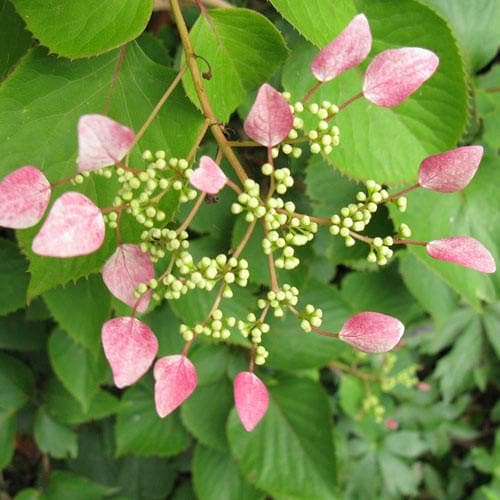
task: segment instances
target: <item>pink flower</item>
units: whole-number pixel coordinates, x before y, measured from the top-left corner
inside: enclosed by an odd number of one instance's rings
[[[166,417],[184,402],[189,397],[196,387],[197,383],[197,373],[195,367],[188,358],[183,355],[171,355],[160,358],[156,363],[154,367],[155,389],[155,397],[156,411],[161,418]]]
[[[215,195],[223,188],[227,181],[227,177],[219,166],[208,156],[201,156],[199,167],[195,170],[193,172],[189,179],[191,184],[197,189],[208,194]]]
[[[379,106],[390,107],[398,105],[414,92],[428,79],[433,75],[439,63],[439,58],[431,51],[422,48],[407,47],[403,48],[386,50],[378,54],[371,62],[366,71],[363,86],[363,93],[366,99]]]
[[[44,174],[38,168],[31,166],[23,166],[7,175],[0,183],[0,226],[9,228],[22,229],[36,225],[41,219],[46,209],[50,199],[51,193],[51,188],[49,183]]]
[[[105,116],[97,114],[89,114],[81,117],[78,124],[78,143],[79,147],[78,162],[78,172],[96,170],[108,166],[113,165],[121,160],[127,153],[134,143],[135,137],[135,133],[129,128]]]
[[[494,273],[496,270],[496,264],[494,259],[490,252],[476,239],[466,236],[455,236],[446,238],[434,240],[426,244],[426,248],[428,255],[436,259],[453,263],[485,273]]]
[[[147,308],[149,304],[151,295],[151,290],[146,291],[139,299],[135,297],[134,292],[140,283],[148,283],[154,276],[155,271],[149,254],[142,252],[138,244],[121,244],[105,264],[102,272],[103,280],[107,287],[113,295],[131,307],[135,307],[137,303],[137,311],[144,312]]]
[[[263,84],[259,90],[255,101],[244,123],[244,129],[246,134],[252,139],[263,146],[272,147],[278,144],[286,138],[293,127],[293,116],[288,103],[278,91],[268,84]]]
[[[381,353],[389,351],[397,345],[401,338],[404,332],[404,325],[397,319],[391,316],[375,312],[363,312],[354,315],[345,322],[339,334],[339,338],[359,350],[368,353]]]
[[[399,423],[394,419],[386,419],[385,422],[384,421],[386,427],[390,430],[397,430],[399,427]]]
[[[47,218],[32,243],[32,251],[40,255],[55,257],[72,257],[86,255],[95,251],[103,244],[105,233],[105,224],[100,210],[88,197],[76,192],[67,192],[56,200],[50,210]]]
[[[483,155],[483,146],[465,146],[428,157],[422,161],[419,171],[418,180],[420,186],[431,190],[445,193],[449,193],[461,190],[466,187],[474,176],[477,170]]]
[[[331,42],[319,52],[312,62],[311,69],[314,75],[319,81],[324,82],[331,80],[345,71],[360,64],[367,56],[371,50],[372,38],[368,21],[364,14],[359,14],[354,17],[346,28]]]
[[[234,380],[233,387],[235,404],[238,415],[246,431],[251,432],[264,416],[267,411],[269,403],[269,394],[263,382],[253,373],[248,371],[239,373]]]
[[[112,370],[114,382],[119,389],[131,385],[144,375],[151,365],[158,351],[158,342],[154,334],[146,324],[133,317],[119,317],[107,321],[102,328],[102,342],[105,354]]]

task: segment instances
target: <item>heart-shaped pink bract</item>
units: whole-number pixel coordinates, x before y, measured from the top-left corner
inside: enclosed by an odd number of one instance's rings
[[[314,75],[319,81],[324,82],[331,80],[345,71],[360,64],[367,56],[371,50],[372,38],[368,21],[364,14],[358,14],[352,20],[346,28],[331,42],[319,52],[312,62],[311,69]]]
[[[381,353],[389,351],[397,345],[401,338],[404,332],[404,325],[397,318],[376,312],[363,312],[351,316],[344,324],[339,334],[339,338],[359,350],[368,353]]]
[[[159,416],[163,418],[167,416],[183,403],[192,393],[196,387],[197,383],[197,373],[195,367],[188,358],[183,355],[171,355],[160,358],[156,363],[154,367],[155,389],[155,400],[156,410]]]
[[[143,313],[147,308],[149,304],[151,296],[151,289],[146,292],[139,298],[135,297],[134,293],[139,284],[144,283],[148,283],[154,276],[155,271],[149,254],[142,252],[139,245],[133,244],[121,244],[104,265],[102,273],[104,282],[111,293],[116,297],[131,307],[137,306],[136,310]]]
[[[98,249],[103,244],[105,233],[105,224],[100,210],[88,197],[76,192],[67,192],[57,199],[50,210],[47,218],[32,243],[32,251],[40,255],[55,257],[72,257],[90,254]]]
[[[78,123],[78,143],[79,147],[78,158],[78,172],[95,170],[118,163],[127,153],[134,143],[135,137],[135,133],[129,128],[113,120],[106,116],[97,114],[82,115]]]
[[[235,404],[238,415],[246,431],[251,432],[264,416],[267,411],[269,403],[269,394],[267,389],[264,384],[254,373],[246,371],[238,374],[234,380],[233,384],[233,388]]]
[[[255,101],[244,123],[244,129],[247,136],[263,146],[272,147],[278,144],[287,137],[293,126],[293,117],[290,106],[280,93],[268,84],[263,84],[259,90]]]
[[[119,317],[107,321],[102,328],[102,342],[105,354],[112,370],[115,385],[120,389],[134,383],[148,371],[158,351],[158,342],[156,337],[149,327],[138,319],[131,317]]]
[[[439,63],[439,58],[431,51],[426,49],[413,47],[407,47],[396,49],[389,49],[380,53],[372,60],[365,73],[363,91],[364,97],[378,106],[391,107],[399,104],[418,89],[423,83],[433,75]]]
[[[461,147],[425,158],[419,167],[418,181],[421,186],[427,189],[444,193],[449,193],[459,191],[466,187],[474,176],[477,170],[483,155],[483,147],[474,145]]]
[[[193,172],[189,179],[191,184],[197,189],[208,194],[215,195],[223,188],[227,181],[227,177],[217,163],[207,156],[201,156],[199,167],[195,170]]]
[[[465,236],[456,236],[430,241],[426,246],[427,253],[433,258],[453,263],[485,273],[494,273],[496,270],[496,264],[494,259],[490,252],[477,240],[471,237]]]
[[[50,184],[43,173],[35,167],[31,166],[23,166],[10,173],[0,183],[0,226],[8,228],[23,229],[36,225],[42,217],[50,200],[51,192]]]

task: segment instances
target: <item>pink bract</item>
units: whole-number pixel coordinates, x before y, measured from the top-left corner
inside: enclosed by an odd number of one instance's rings
[[[78,123],[78,143],[79,147],[78,158],[78,172],[96,170],[108,166],[113,165],[121,160],[127,153],[134,143],[135,137],[135,133],[129,128],[105,116],[97,114],[88,114],[81,117]]]
[[[433,258],[453,263],[482,272],[489,273],[494,273],[496,270],[496,263],[491,253],[477,240],[471,237],[465,236],[456,236],[430,241],[426,246],[427,253]]]
[[[105,233],[105,224],[100,210],[88,197],[76,192],[67,192],[57,199],[50,210],[47,218],[32,243],[32,251],[40,255],[55,257],[72,257],[90,254],[98,249],[103,244]]]
[[[10,173],[0,183],[0,226],[8,228],[23,229],[36,225],[42,217],[50,200],[51,192],[50,184],[43,173],[35,167],[31,166],[23,166]]]
[[[227,177],[217,163],[207,156],[201,156],[199,167],[195,170],[193,172],[189,179],[191,184],[197,189],[203,192],[213,195],[218,193],[223,188],[227,181]]]
[[[120,389],[134,383],[148,371],[158,351],[158,342],[154,334],[146,324],[133,317],[119,317],[107,321],[102,328],[102,342],[105,354],[112,370],[115,385]]]
[[[253,373],[248,371],[239,373],[234,380],[233,387],[236,410],[245,430],[249,432],[253,430],[263,417],[267,411],[269,403],[269,394],[267,388],[259,378]]]
[[[155,389],[155,400],[156,410],[159,416],[163,418],[167,416],[183,403],[192,393],[196,387],[197,383],[197,374],[196,369],[189,359],[183,355],[171,355],[160,358],[156,363],[154,367]]]
[[[151,296],[151,289],[146,292],[139,298],[135,297],[134,292],[140,283],[148,283],[154,276],[154,267],[149,254],[142,252],[139,245],[133,244],[121,244],[104,265],[102,273],[104,282],[111,293],[116,297],[131,307],[136,307],[137,311],[144,312],[147,308],[149,304]]]
[[[359,350],[368,353],[381,353],[389,351],[397,345],[401,338],[404,332],[404,325],[397,318],[376,312],[364,312],[353,315],[345,322],[339,334],[339,338]]]
[[[312,62],[311,69],[314,75],[319,81],[324,82],[331,80],[345,71],[360,64],[367,56],[371,50],[372,38],[368,21],[364,14],[358,14],[339,35],[319,52]]]
[[[293,126],[293,116],[289,105],[282,95],[269,84],[263,84],[259,90],[255,101],[244,123],[244,129],[246,134],[252,139],[263,146],[272,147],[278,144],[287,137]]]
[[[483,146],[464,146],[445,152],[428,157],[421,163],[418,176],[418,181],[421,186],[427,189],[440,192],[447,193],[458,191],[466,187],[474,176],[477,170],[483,155]]]
[[[378,106],[391,107],[398,105],[414,92],[428,79],[433,75],[439,63],[439,58],[432,51],[422,48],[407,47],[396,49],[390,49],[382,52],[373,59],[368,67],[364,78],[363,91],[364,97]]]

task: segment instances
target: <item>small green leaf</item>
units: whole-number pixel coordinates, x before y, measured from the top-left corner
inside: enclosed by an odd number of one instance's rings
[[[19,251],[15,243],[7,239],[0,238],[0,274],[3,278],[0,282],[0,295],[3,299],[0,303],[0,316],[13,312],[26,305],[26,294],[29,277],[27,273],[27,261]]]
[[[115,492],[116,488],[109,487],[92,481],[86,478],[66,471],[54,470],[50,475],[49,482],[44,497],[51,500],[67,500],[70,498],[73,500],[101,500],[105,497]]]
[[[34,390],[34,379],[31,370],[23,363],[14,357],[0,352],[0,410],[17,410],[23,407],[33,394]]]
[[[236,9],[214,9],[209,12],[216,34],[203,16],[199,17],[192,30],[190,35],[201,72],[211,72],[211,78],[203,81],[207,96],[218,119],[226,123],[231,113],[240,105],[248,94],[270,78],[277,66],[285,60],[287,51],[283,38],[269,20],[255,11],[234,8]],[[194,103],[199,103],[190,74],[186,74],[183,79],[186,92]]]
[[[386,487],[390,495],[417,495],[417,479],[410,467],[401,460],[390,453],[383,452],[379,455],[378,459]]]
[[[11,461],[14,450],[15,432],[17,426],[15,412],[11,410],[4,410],[0,408],[0,470],[4,469]]]
[[[35,0],[12,0],[17,10],[26,22],[29,28],[37,39],[52,52],[71,58],[86,57],[96,55],[118,47],[132,40],[143,32],[151,14],[153,0],[109,0],[105,2],[98,0],[88,0],[83,3],[77,0],[66,0],[62,2],[55,0],[46,0],[42,2]],[[64,20],[64,29],[61,29],[61,20]]]
[[[350,375],[343,375],[340,380],[339,396],[340,404],[344,412],[352,418],[356,418],[362,409],[362,404],[366,394],[364,384],[360,379]]]
[[[484,314],[483,319],[486,336],[496,353],[500,359],[500,337],[499,333],[500,329],[500,303],[496,303],[487,307]]]
[[[421,438],[418,432],[414,431],[399,431],[390,433],[385,440],[384,447],[395,455],[411,458],[416,458],[427,450],[427,445]]]
[[[274,496],[282,498],[307,499],[319,498],[327,500],[336,498],[335,455],[333,444],[331,413],[325,393],[319,385],[307,379],[291,378],[269,386],[271,398],[268,411],[262,420],[250,434],[244,430],[235,410],[230,413],[227,432],[232,454],[246,478],[253,484]]]
[[[65,332],[61,330],[56,330],[50,335],[48,346],[49,356],[52,367],[57,376],[66,388],[80,403],[84,412],[88,412],[93,399],[99,390],[99,384],[105,380],[104,358],[103,355],[97,360],[84,348],[79,345]]]
[[[96,358],[101,350],[101,327],[109,316],[111,300],[110,294],[103,283],[101,275],[94,275],[86,279],[81,279],[76,283],[56,288],[45,293],[43,297],[50,311],[61,328],[67,332],[75,342],[84,347]]]
[[[52,326],[46,322],[36,321],[29,321],[27,318],[27,310],[21,310],[7,316],[0,318],[0,348],[5,349],[23,351],[37,351],[44,350],[46,343],[48,334]]]
[[[150,381],[148,380],[127,389],[122,399],[115,428],[116,446],[116,453],[118,457],[128,453],[139,456],[170,456],[175,455],[186,449],[189,444],[189,436],[182,426],[178,413],[174,413],[163,419],[158,416],[155,410],[153,392]]]
[[[263,495],[254,489],[242,476],[233,458],[228,453],[198,444],[195,450],[193,468],[193,480],[195,489],[199,500],[257,500],[263,498]]]
[[[42,406],[36,413],[34,428],[34,434],[38,447],[42,452],[50,454],[53,458],[57,458],[61,459],[69,457],[75,458],[78,453],[77,435],[73,430],[54,419]]]

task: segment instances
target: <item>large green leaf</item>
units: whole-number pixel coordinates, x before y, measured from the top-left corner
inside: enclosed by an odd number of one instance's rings
[[[336,498],[336,478],[331,416],[327,398],[319,385],[307,379],[291,378],[280,383],[270,386],[271,400],[267,414],[250,434],[244,430],[235,410],[230,414],[227,431],[232,453],[244,475],[254,484],[272,495],[283,498],[328,500]]]
[[[4,353],[0,353],[0,410],[15,410],[19,409],[32,397],[34,389],[34,381],[32,372],[26,365],[17,359]]]
[[[497,157],[485,157],[473,181],[463,192],[445,195],[422,189],[416,190],[408,195],[408,211],[403,214],[394,209],[391,213],[396,222],[406,222],[412,229],[412,238],[425,241],[457,235],[468,235],[479,239],[492,253],[496,261],[500,262],[500,234],[497,229],[500,224],[500,212],[497,207],[500,196],[500,171],[496,162]],[[409,249],[422,263],[478,309],[480,299],[493,302],[500,289],[500,273],[487,275],[449,263],[436,260],[427,256],[423,248],[410,245]]]
[[[105,378],[104,361],[103,355],[97,360],[83,347],[75,342],[67,333],[61,330],[55,330],[49,338],[48,349],[50,361],[53,369],[59,379],[65,387],[80,403],[84,412],[88,412],[92,401],[99,390],[99,385]]]
[[[94,275],[86,279],[80,279],[76,284],[69,284],[65,287],[59,287],[44,293],[44,299],[50,311],[61,328],[65,330],[76,342],[84,347],[97,359],[101,346],[100,340],[101,334],[101,327],[109,316],[111,299],[108,291],[104,285],[100,275]]]
[[[50,454],[52,457],[61,459],[68,457],[76,457],[78,452],[77,435],[73,430],[54,419],[43,407],[38,409],[35,419],[34,430],[34,434],[38,447],[42,452]]]
[[[65,471],[53,470],[50,475],[48,484],[43,498],[53,500],[66,500],[70,498],[73,500],[101,500],[105,497],[115,492],[116,488],[108,487],[90,480],[84,477]]]
[[[276,68],[286,58],[287,52],[283,38],[270,21],[256,12],[244,9],[214,9],[209,12],[216,34],[203,16],[199,17],[191,32],[191,38],[195,54],[200,57],[199,64],[201,72],[206,72],[208,68],[203,58],[210,64],[211,79],[203,82],[208,98],[217,117],[223,122],[227,122],[231,113],[240,105],[250,91],[254,90],[271,76]],[[186,91],[193,102],[199,103],[190,74],[186,74],[183,80]]]
[[[153,390],[148,380],[130,388],[125,392],[118,415],[115,430],[117,457],[128,453],[139,456],[169,456],[178,454],[189,445],[189,436],[182,426],[178,413],[174,413],[163,419],[158,416],[155,410]]]
[[[356,2],[359,11],[365,13],[370,23],[374,41],[371,57],[385,49],[406,46],[418,46],[433,50],[440,57],[440,64],[436,74],[413,95],[400,105],[391,109],[378,107],[361,98],[340,113],[334,122],[340,127],[341,146],[335,148],[328,158],[333,164],[351,177],[363,179],[371,178],[388,183],[399,183],[415,179],[419,162],[428,155],[448,149],[455,145],[465,127],[467,102],[464,68],[456,43],[450,30],[444,21],[429,8],[413,0],[360,0]],[[309,67],[311,61],[318,49],[304,42],[298,45],[284,68],[283,85],[299,100],[315,82]],[[312,100],[341,103],[359,93],[362,87],[362,76],[356,70],[350,70],[320,88]],[[310,33],[299,22],[296,26],[300,31],[310,37]],[[327,14],[320,7],[316,13],[317,18],[325,18]],[[328,10],[328,2],[324,2],[324,9]],[[333,37],[336,28],[331,28]]]
[[[264,496],[256,491],[242,476],[233,458],[227,452],[223,452],[198,444],[195,450],[193,468],[193,481],[199,500],[256,500],[260,499]]]
[[[26,259],[20,253],[15,243],[9,240],[0,238],[0,274],[3,278],[0,282],[0,295],[2,299],[0,303],[0,316],[10,313],[24,306],[26,302],[26,292],[28,284],[27,265]]]
[[[46,341],[49,332],[52,326],[46,322],[39,322],[29,321],[27,317],[26,310],[21,310],[14,313],[0,318],[0,349],[6,349],[24,351],[39,351],[45,349]]]
[[[86,113],[103,113],[110,83],[119,55],[117,51],[95,58],[73,62],[47,55],[43,49],[38,48],[31,51],[4,82],[0,90],[0,154],[3,159],[0,169],[1,177],[23,164],[32,164],[42,169],[51,182],[75,174],[75,161],[77,153],[76,125],[79,117]],[[111,117],[137,130],[141,127],[153,107],[175,76],[175,72],[151,61],[135,43],[129,45],[110,105]],[[168,154],[183,156],[189,151],[202,123],[201,116],[178,88],[171,96],[149,128],[139,146],[132,155],[132,165],[142,166],[140,149],[164,149]],[[17,232],[23,247],[29,258],[31,277],[28,295],[33,297],[45,291],[98,270],[116,247],[114,233],[109,231],[104,245],[99,251],[89,256],[66,259],[41,257],[30,252],[31,241],[39,227],[35,228]],[[117,184],[93,176],[82,185],[82,190],[102,207],[111,206]],[[136,241],[141,229],[125,218],[122,228],[123,241]],[[65,189],[76,189],[67,185],[56,190],[58,194]]]
[[[10,0],[0,0],[0,82],[12,67],[16,64],[19,59],[28,49],[32,43],[31,37],[28,31],[25,30],[24,23],[15,10]]]
[[[153,0],[109,0],[105,2],[98,0],[87,0],[83,2],[76,0],[66,0],[62,2],[58,0],[12,0],[18,12],[23,18],[36,38],[52,52],[71,58],[93,56],[118,47],[135,38],[143,32],[150,17],[153,4]]]

